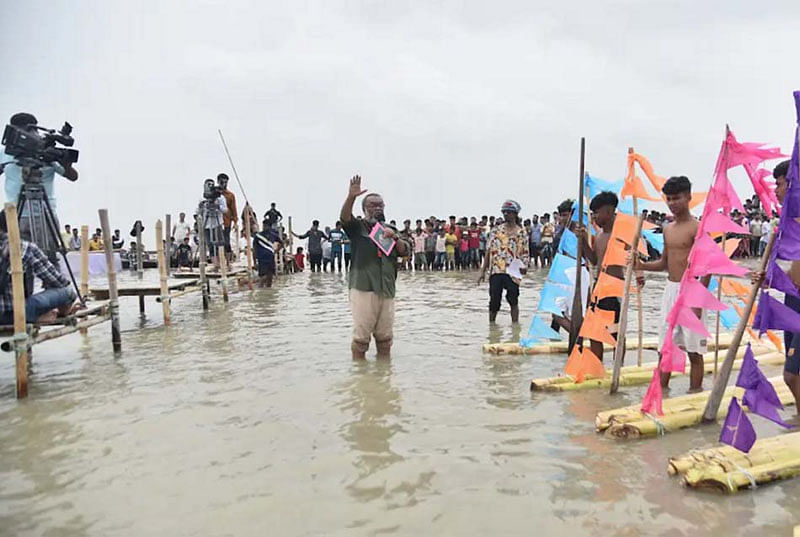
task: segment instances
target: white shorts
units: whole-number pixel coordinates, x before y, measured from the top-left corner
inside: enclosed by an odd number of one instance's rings
[[[681,326],[675,326],[673,333],[673,340],[676,346],[690,353],[704,354],[707,350],[707,340],[706,336],[696,333]],[[667,324],[666,319],[672,308],[678,296],[680,289],[680,283],[667,280],[664,291],[661,308],[661,317],[664,321],[660,329],[659,338],[660,348],[663,344],[667,329]],[[706,319],[706,312],[702,309],[700,319],[704,326],[707,326]]]

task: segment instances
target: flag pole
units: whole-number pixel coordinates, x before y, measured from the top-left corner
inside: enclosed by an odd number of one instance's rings
[[[637,366],[641,367],[643,362],[643,308],[642,303],[641,290],[637,288],[636,300],[638,321],[638,339],[637,362]],[[638,204],[638,198],[634,193],[633,198],[633,211],[635,215],[639,215]],[[629,146],[628,151],[629,155],[634,153],[634,148]]]
[[[614,394],[618,389],[621,369],[624,358],[625,345],[627,325],[627,313],[630,301],[630,288],[633,277],[633,267],[641,235],[643,220],[643,214],[639,214],[636,228],[631,247],[631,256],[626,268],[624,283],[624,292],[617,334],[617,338],[614,356],[614,363],[610,388],[610,394]]]
[[[583,258],[582,240],[577,240],[577,252],[575,286],[571,311],[571,318],[568,349],[568,355],[570,354],[577,340],[578,334],[583,321],[582,308],[583,300],[581,296],[582,284],[581,280],[582,272],[582,256]],[[579,184],[578,207],[578,222],[581,226],[583,222],[584,196],[585,162],[585,138],[581,136],[580,157],[580,169]]]

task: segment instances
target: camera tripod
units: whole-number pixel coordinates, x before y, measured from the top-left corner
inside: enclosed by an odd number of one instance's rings
[[[78,298],[84,307],[86,298],[82,296],[71,267],[67,260],[66,247],[59,232],[57,221],[50,205],[48,197],[40,180],[40,169],[23,166],[22,171],[23,183],[17,204],[19,225],[22,238],[36,244],[52,262],[57,265],[56,253],[60,253],[63,259]],[[27,214],[23,213],[26,205],[28,209]]]

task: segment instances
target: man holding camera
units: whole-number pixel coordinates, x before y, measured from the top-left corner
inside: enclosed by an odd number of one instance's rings
[[[53,161],[44,163],[38,170],[40,176],[38,180],[41,184],[48,199],[55,221],[57,231],[60,227],[57,221],[56,210],[56,202],[53,191],[55,174],[61,175],[71,181],[77,181],[78,173],[69,161]],[[5,200],[18,205],[20,194],[26,179],[23,175],[23,167],[17,161],[17,157],[11,155],[4,151],[0,165],[0,173],[5,173]],[[10,125],[33,136],[38,136],[37,119],[30,113],[16,113],[9,120]],[[44,214],[38,214],[38,208],[34,208],[34,214],[31,214],[31,206],[26,202],[20,214],[20,230],[22,238],[31,239],[31,218],[44,218]],[[58,238],[53,238],[38,246],[43,248],[51,260],[57,262],[55,254],[60,245],[53,244]]]

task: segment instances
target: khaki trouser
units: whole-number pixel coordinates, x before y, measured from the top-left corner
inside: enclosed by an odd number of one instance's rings
[[[371,337],[374,336],[377,347],[386,347],[391,346],[393,335],[394,307],[394,299],[381,296],[376,293],[350,289],[350,303],[353,320],[353,336],[352,345],[354,349],[364,352],[368,350]]]

